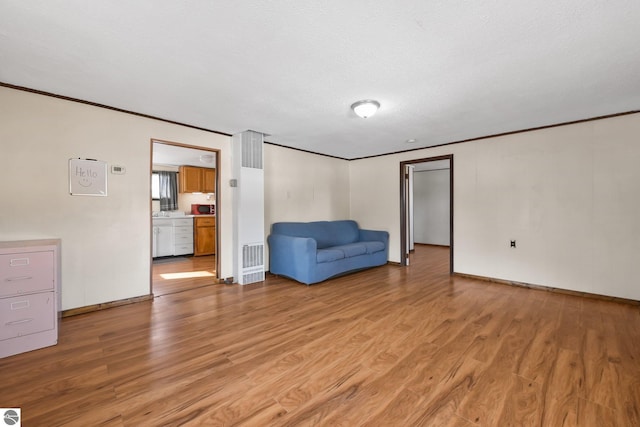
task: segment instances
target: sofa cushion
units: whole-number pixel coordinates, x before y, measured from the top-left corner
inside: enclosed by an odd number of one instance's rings
[[[318,249],[330,248],[334,246],[343,245],[359,241],[359,231],[357,223],[352,220],[338,220],[336,221],[320,221],[303,223],[301,222],[282,222],[272,224],[272,233],[298,237],[308,237],[312,238],[316,241]]]
[[[330,249],[340,250],[344,252],[344,257],[352,257],[360,255],[366,254],[366,247],[360,243],[353,243],[351,244],[336,246]]]
[[[345,258],[345,253],[341,250],[331,248],[327,249],[318,249],[316,255],[316,259],[318,263],[323,263],[330,262]]]
[[[364,245],[366,248],[366,253],[371,254],[385,250],[385,245],[383,242],[379,241],[367,241],[365,242],[360,242],[360,244]]]

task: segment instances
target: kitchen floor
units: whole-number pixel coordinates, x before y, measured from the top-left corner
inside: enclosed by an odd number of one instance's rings
[[[158,258],[153,260],[152,273],[152,291],[155,297],[159,296],[171,294],[209,285],[217,284],[216,273],[216,258],[213,254],[212,256],[199,256],[197,257],[191,256]]]

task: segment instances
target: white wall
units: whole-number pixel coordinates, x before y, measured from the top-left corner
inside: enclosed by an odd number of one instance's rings
[[[414,200],[414,243],[448,246],[450,241],[450,169],[437,169],[439,170],[415,171],[414,176],[413,192]]]
[[[390,235],[389,248],[389,260],[393,262],[400,262],[400,180],[401,176],[399,163],[401,158],[396,155],[374,157],[369,159],[357,160],[349,162],[350,202],[351,219],[357,220],[361,228],[388,231]],[[421,158],[425,156],[419,155],[411,158]]]
[[[322,156],[269,144],[265,144],[265,225],[268,230],[273,222],[290,221],[310,221],[344,219],[349,219],[349,186],[348,161]]]
[[[488,139],[350,162],[351,216],[366,227],[386,229],[391,233],[390,261],[400,262],[400,226],[399,165],[400,161],[454,154],[454,272],[640,300],[640,288],[636,283],[636,267],[640,254],[640,166],[640,113]],[[511,249],[508,242],[517,239],[517,249]]]
[[[635,269],[640,251],[640,200],[638,193],[640,154],[640,114],[636,114],[459,144],[349,162],[267,144],[265,148],[265,230],[268,235],[272,222],[353,218],[364,228],[390,231],[390,261],[400,262],[400,161],[454,154],[454,267],[457,272],[640,300]],[[232,276],[232,191],[227,184],[231,176],[231,138],[105,109],[0,87],[0,183],[0,240],[62,238],[62,284],[63,310],[149,294],[150,276],[150,171],[152,138],[221,150],[220,187],[221,278]],[[126,175],[109,175],[109,197],[69,196],[68,192],[68,159],[74,157],[96,158],[127,167]],[[509,239],[517,239],[518,249],[509,249]]]
[[[62,238],[62,306],[63,310],[150,294],[150,231],[151,215],[150,192],[151,138],[221,150],[221,179],[226,183],[230,178],[230,137],[73,102],[0,87],[0,154],[2,161],[0,172],[0,241],[45,238]],[[108,197],[69,196],[68,159],[73,157],[94,158],[126,167],[126,175],[108,175]],[[219,212],[221,224],[220,246],[222,263],[220,277],[232,276],[231,221],[232,194],[228,186],[221,185],[222,212]]]
[[[291,221],[299,222],[326,220],[350,219],[349,194],[349,161],[322,156],[269,144],[265,144],[265,230],[267,236],[270,232],[271,226],[274,222]]]

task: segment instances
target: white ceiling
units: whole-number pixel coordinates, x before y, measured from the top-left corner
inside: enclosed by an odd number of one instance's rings
[[[104,0],[0,0],[0,82],[40,90],[231,134],[250,129],[269,134],[269,142],[349,159],[363,157],[635,110],[640,108],[640,0],[473,1],[443,0],[366,1],[362,0],[285,1],[145,0],[122,1]],[[349,108],[354,101],[367,98],[378,100],[382,107],[376,116],[360,120]]]

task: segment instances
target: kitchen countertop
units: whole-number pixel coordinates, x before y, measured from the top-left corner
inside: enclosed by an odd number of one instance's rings
[[[215,215],[213,214],[206,214],[196,215],[188,214],[190,215],[169,216],[152,216],[152,219],[155,220],[159,219],[162,220],[168,220],[185,218],[206,217],[215,217]]]

